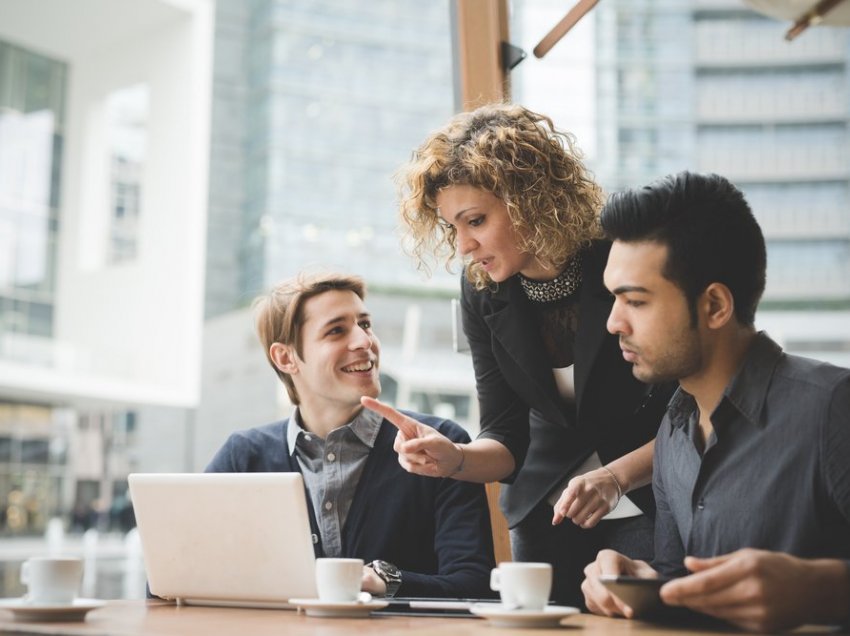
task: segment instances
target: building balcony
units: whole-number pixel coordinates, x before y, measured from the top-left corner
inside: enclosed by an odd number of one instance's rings
[[[814,302],[850,300],[850,282],[840,280],[835,276],[819,276],[815,274],[810,277],[790,278],[784,279],[777,275],[771,276],[769,271],[767,287],[764,296],[765,301],[782,302],[802,302],[809,301]]]
[[[833,241],[843,239],[850,241],[850,224],[838,222],[825,222],[818,219],[810,219],[809,223],[784,224],[780,222],[762,220],[760,216],[756,214],[765,237],[767,241],[782,242],[787,242],[803,240],[810,241]]]
[[[697,99],[696,118],[697,125],[711,125],[760,124],[770,123],[776,124],[835,123],[848,121],[848,100],[844,91],[835,93],[799,91],[771,92],[752,94],[705,89],[700,91]]]
[[[777,311],[763,308],[758,311],[756,318],[756,329],[764,330],[788,352],[830,362],[837,365],[850,367],[850,311]]]
[[[844,168],[827,171],[817,170],[802,170],[755,165],[749,166],[741,164],[714,162],[699,160],[697,170],[701,172],[714,172],[725,176],[736,184],[757,183],[786,183],[790,182],[803,183],[842,181],[850,179],[850,169]]]
[[[702,68],[749,68],[797,67],[844,64],[847,60],[847,36],[844,31],[823,29],[818,30],[817,37],[803,38],[790,44],[784,40],[784,25],[779,22],[766,22],[711,20],[696,25],[696,39],[695,64]]]
[[[4,397],[22,401],[33,400],[44,403],[75,404],[158,405],[185,408],[197,402],[196,387],[184,380],[176,370],[168,376],[151,379],[149,367],[138,353],[113,345],[111,350],[82,344],[19,333],[5,333],[0,336],[0,386]]]
[[[702,13],[708,13],[714,11],[726,14],[732,11],[748,12],[749,10],[744,7],[740,0],[693,0],[692,4],[695,11]]]
[[[758,182],[769,183],[841,181],[850,179],[850,160],[846,151],[820,152],[804,148],[774,148],[764,144],[752,150],[739,146],[719,149],[703,148],[698,152],[697,162],[699,170],[705,172],[716,172],[724,175],[735,182]]]
[[[751,69],[831,67],[847,64],[843,52],[813,52],[804,56],[797,56],[783,55],[776,51],[747,51],[731,49],[720,51],[710,51],[698,50],[694,62],[696,68],[709,69]]]

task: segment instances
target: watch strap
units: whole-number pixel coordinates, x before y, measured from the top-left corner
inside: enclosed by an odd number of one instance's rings
[[[386,597],[393,597],[397,593],[402,581],[400,570],[394,564],[380,560],[374,560],[368,564],[379,577],[384,581],[386,588]]]

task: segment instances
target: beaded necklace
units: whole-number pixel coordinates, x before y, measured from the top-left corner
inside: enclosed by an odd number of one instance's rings
[[[520,274],[520,283],[526,295],[531,301],[539,303],[549,303],[569,297],[577,290],[581,283],[581,255],[577,253],[561,273],[550,281],[537,281],[529,279]]]

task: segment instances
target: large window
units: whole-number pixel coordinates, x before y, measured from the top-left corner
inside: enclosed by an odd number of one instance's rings
[[[723,1],[688,2],[611,0],[599,4],[542,60],[530,58],[516,69],[514,98],[552,115],[557,125],[575,133],[603,187],[608,191],[640,186],[663,175],[687,169],[724,174],[745,192],[769,239],[769,274],[764,306],[791,302],[798,306],[850,306],[850,232],[845,211],[850,208],[850,89],[850,29],[814,28],[791,43],[783,41],[784,24]],[[549,0],[515,0],[513,41],[529,49],[563,16],[564,7]],[[588,67],[594,70],[595,83],[586,81]]]
[[[453,112],[450,10],[448,1],[387,0],[364,3],[332,1],[262,0],[252,3],[222,2],[218,7],[213,114],[207,293],[207,315],[216,315],[248,301],[262,289],[306,266],[322,265],[343,268],[364,275],[373,287],[419,287],[423,281],[399,247],[393,174],[430,130],[444,123]],[[456,279],[438,270],[436,279],[447,289],[456,289]]]
[[[140,84],[112,92],[106,100],[107,146],[110,185],[109,192],[109,215],[108,262],[118,263],[135,259],[138,248],[138,227],[143,188],[143,181],[147,151],[147,132],[149,101],[149,90],[146,85]]]
[[[62,513],[60,502],[60,490],[65,476],[69,430],[63,423],[63,412],[40,406],[0,402],[0,536],[39,535],[43,533],[48,519]]]
[[[56,244],[60,187],[61,148],[63,144],[66,65],[0,40],[0,357],[19,356],[27,357],[31,351],[27,336],[49,337],[52,333],[52,309],[55,284]]]

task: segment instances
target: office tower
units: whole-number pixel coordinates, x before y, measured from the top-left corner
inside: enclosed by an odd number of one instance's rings
[[[305,267],[320,265],[341,267],[364,276],[375,289],[419,288],[427,285],[455,289],[455,279],[437,271],[436,282],[425,283],[399,248],[393,174],[429,130],[443,123],[453,112],[450,16],[448,2],[383,1],[358,4],[334,1],[261,0],[253,3],[225,0],[218,3],[217,11],[207,269],[206,314],[211,317],[244,304],[263,289]]]
[[[444,124],[454,111],[451,15],[449,1],[383,0],[365,3],[287,0],[221,0],[217,3],[210,173],[203,385],[198,416],[196,466],[204,466],[229,430],[274,420],[290,409],[282,389],[258,346],[246,307],[257,294],[301,270],[320,267],[338,269],[363,276],[369,286],[368,304],[383,345],[384,398],[415,408],[433,410],[452,401],[452,414],[463,420],[468,413],[473,377],[468,360],[452,352],[450,298],[457,295],[459,269],[450,274],[439,264],[427,279],[400,248],[394,174],[428,132]]]
[[[608,189],[639,185],[661,175],[683,169],[722,173],[742,188],[763,228],[768,244],[768,284],[763,307],[846,308],[850,303],[850,132],[850,91],[847,84],[850,65],[850,35],[847,29],[828,27],[812,28],[790,43],[782,37],[788,25],[747,10],[741,3],[724,0],[695,0],[691,2],[601,2],[595,12],[598,53],[598,91],[599,173]]]

